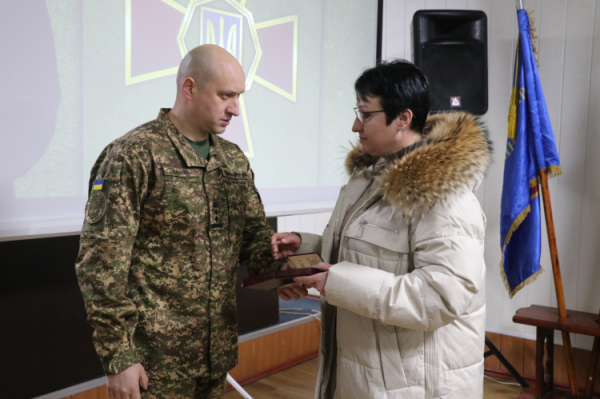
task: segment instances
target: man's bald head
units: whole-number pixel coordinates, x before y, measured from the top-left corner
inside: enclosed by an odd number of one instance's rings
[[[224,49],[215,45],[202,45],[191,50],[182,60],[177,77],[177,94],[174,105],[169,115],[179,130],[189,139],[198,141],[203,140],[211,134],[219,134],[223,133],[233,117],[240,114],[239,96],[245,91],[245,74],[239,62],[229,53]]]
[[[185,78],[190,77],[194,80],[200,89],[203,89],[207,84],[215,79],[219,71],[223,66],[228,64],[234,68],[238,68],[243,73],[242,67],[232,54],[220,46],[209,44],[205,44],[194,48],[184,57],[180,64],[176,80],[177,84],[177,93],[179,94]]]

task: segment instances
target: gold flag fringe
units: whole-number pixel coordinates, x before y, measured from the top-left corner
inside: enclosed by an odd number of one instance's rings
[[[554,177],[562,174],[562,170],[561,166],[556,165],[546,166],[546,170],[548,177]]]
[[[537,34],[537,29],[535,26],[534,21],[535,21],[532,15],[534,12],[534,10],[528,10],[527,13],[529,18],[530,34],[530,40],[532,45],[532,49],[535,57],[536,63],[536,65],[539,69],[539,59],[537,47],[536,45],[538,37]]]
[[[506,248],[512,237],[512,235],[529,214],[531,210],[530,206],[528,206],[514,220],[508,233],[505,239],[505,242],[502,248],[502,257],[499,266],[501,275],[505,286],[509,294],[509,297],[512,299],[514,295],[527,285],[535,281],[543,271],[543,269],[540,265],[540,270],[519,284],[515,289],[511,291],[504,268],[504,253]],[[561,173],[561,166],[551,166],[547,168],[548,173],[553,173],[553,176]],[[530,187],[536,187],[539,183],[539,176],[530,180]]]
[[[501,264],[503,264],[503,257],[504,251],[506,247],[510,241],[512,235],[520,225],[525,219],[530,212],[530,206],[528,205],[517,217],[513,222],[510,229],[506,236],[504,244],[502,248],[502,260]]]
[[[536,176],[536,177],[530,180],[529,182],[530,188],[537,186],[539,186],[541,184],[541,180],[540,176]],[[530,199],[533,198],[532,196]]]
[[[501,262],[500,267],[500,271],[506,288],[509,293],[509,298],[511,299],[524,287],[532,283],[540,276],[544,270],[540,265],[540,270],[519,284],[515,289],[511,291],[508,282],[505,272],[503,268],[503,264]]]
[[[557,165],[551,165],[546,168],[547,177],[550,178],[562,175],[562,170],[561,166]],[[541,185],[541,176],[536,176],[535,178],[531,179],[529,183],[531,188],[537,185]]]
[[[506,288],[509,293],[509,297],[512,298],[521,288],[535,280],[542,269],[532,276],[531,276],[516,287],[515,290],[511,290],[503,267],[504,263],[504,255],[505,249],[510,241],[512,235],[529,214],[531,210],[530,206],[527,206],[517,217],[513,222],[505,239],[504,245],[502,247],[502,254],[501,261],[499,265],[501,272],[502,277]],[[537,178],[530,181],[530,186],[537,185]]]

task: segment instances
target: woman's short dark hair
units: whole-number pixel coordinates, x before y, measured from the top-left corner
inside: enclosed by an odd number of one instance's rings
[[[410,127],[415,132],[422,132],[429,110],[429,88],[427,79],[416,65],[404,60],[395,60],[388,62],[383,62],[372,68],[365,70],[358,78],[355,83],[355,89],[358,99],[365,100],[367,96],[374,97],[379,97],[381,106],[385,110],[386,120],[388,125],[403,111],[410,109],[414,115]]]

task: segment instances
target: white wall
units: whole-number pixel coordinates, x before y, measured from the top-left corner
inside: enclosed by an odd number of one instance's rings
[[[597,313],[600,308],[600,2],[593,0],[524,0],[525,8],[533,11],[534,24],[537,28],[540,74],[562,164],[563,175],[550,180],[550,190],[567,308]],[[511,0],[386,0],[384,5],[383,59],[396,58],[412,59],[411,19],[415,11],[421,9],[475,9],[485,11],[488,19],[489,110],[485,117],[495,147],[494,161],[477,195],[488,218],[486,240],[488,331],[532,338],[536,335],[533,328],[513,323],[512,318],[518,308],[533,304],[557,306],[547,239],[542,244],[542,266],[545,270],[537,280],[520,291],[513,299],[509,298],[499,273],[500,249],[500,207],[507,126],[507,114],[510,94],[515,44],[517,39],[516,1]],[[279,217],[279,231],[305,231],[321,233],[330,214]],[[591,337],[576,336],[572,341],[574,346],[590,348]]]

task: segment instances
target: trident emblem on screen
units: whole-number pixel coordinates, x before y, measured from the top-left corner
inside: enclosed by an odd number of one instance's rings
[[[291,101],[296,101],[296,90],[298,17],[294,15],[255,23],[252,12],[245,6],[245,1],[227,0],[190,0],[186,6],[172,0],[126,0],[126,67],[125,80],[127,85],[142,83],[162,77],[176,74],[180,60],[190,49],[202,44],[216,44],[228,50],[241,64],[246,75],[246,94],[250,91],[254,81]],[[254,157],[249,117],[243,95],[240,99],[240,115],[232,120],[223,137],[239,145],[248,157]]]
[[[223,47],[241,62],[242,29],[242,15],[232,15],[226,14],[218,10],[214,10],[206,8],[201,8],[201,31],[200,44],[214,44]]]

